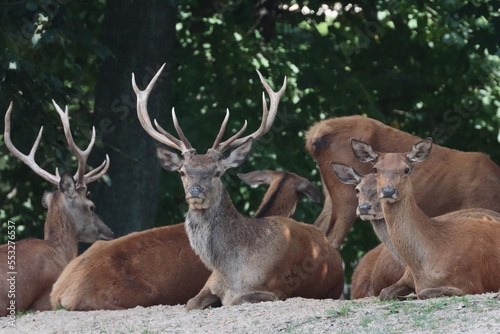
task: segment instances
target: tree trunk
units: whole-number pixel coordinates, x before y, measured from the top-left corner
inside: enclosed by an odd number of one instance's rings
[[[100,182],[92,189],[97,211],[107,225],[111,227],[117,236],[153,227],[157,211],[160,171],[155,152],[155,141],[148,136],[139,124],[136,113],[136,98],[131,85],[131,75],[134,71],[139,88],[143,89],[161,65],[167,63],[166,68],[159,79],[150,99],[148,108],[151,119],[159,119],[163,125],[162,118],[167,119],[169,100],[168,96],[171,65],[175,38],[176,7],[171,1],[107,0],[103,27],[103,44],[109,48],[112,54],[101,64],[95,94],[95,122],[98,135],[105,145],[93,155],[93,167],[102,160],[104,154],[109,154],[111,163],[108,174],[111,179],[111,185]]]

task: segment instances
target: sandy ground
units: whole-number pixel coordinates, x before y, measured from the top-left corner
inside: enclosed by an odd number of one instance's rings
[[[143,334],[160,333],[256,333],[260,334],[275,333],[444,333],[500,333],[500,302],[494,298],[497,294],[486,294],[447,298],[440,298],[424,301],[417,300],[381,302],[374,298],[367,298],[355,301],[345,300],[317,300],[294,298],[283,301],[267,302],[186,312],[183,305],[173,306],[157,306],[116,311],[71,312],[63,310],[29,313],[15,319],[14,326],[5,318],[0,319],[0,333],[24,333],[28,334],[49,333],[139,333]]]

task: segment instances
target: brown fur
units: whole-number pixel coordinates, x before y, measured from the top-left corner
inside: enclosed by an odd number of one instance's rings
[[[188,301],[186,309],[202,309],[220,301],[224,305],[230,305],[299,296],[319,298],[339,298],[343,288],[343,271],[339,254],[328,242],[324,234],[313,226],[297,222],[285,217],[248,218],[241,215],[234,206],[221,180],[227,169],[240,166],[246,159],[253,142],[269,131],[276,116],[280,99],[286,87],[286,78],[279,92],[274,92],[258,71],[259,76],[269,98],[269,108],[264,97],[261,126],[252,134],[241,137],[246,128],[246,122],[239,132],[222,142],[229,115],[228,111],[210,150],[198,155],[185,136],[173,111],[172,116],[179,140],[156,124],[154,128],[146,109],[149,95],[163,68],[162,66],[144,90],[139,90],[133,75],[132,84],[137,97],[137,115],[142,127],[151,137],[165,145],[180,151],[181,156],[161,146],[157,146],[157,156],[162,167],[169,171],[176,171],[180,174],[189,208],[186,217],[185,227],[192,247],[206,266],[212,270],[212,274],[198,295]]]
[[[28,239],[16,242],[14,248],[8,244],[0,246],[0,258],[7,259],[8,251],[15,249],[15,270],[10,270],[7,265],[7,260],[0,262],[0,316],[5,316],[12,313],[7,308],[13,299],[9,298],[9,291],[11,287],[7,279],[15,275],[15,312],[27,310],[51,310],[49,296],[52,286],[66,265],[77,256],[77,241],[93,242],[102,239],[108,239],[112,237],[111,232],[90,208],[94,204],[86,198],[86,188],[79,188],[71,199],[60,190],[45,195],[45,200],[48,205],[48,210],[44,230],[45,239]],[[13,271],[18,274],[12,275],[7,274]],[[62,178],[71,177],[64,174]]]
[[[325,232],[335,248],[339,249],[355,220],[356,198],[352,188],[340,182],[334,175],[329,165],[330,161],[337,161],[351,166],[360,173],[365,174],[371,171],[371,166],[360,162],[353,156],[349,140],[355,138],[370,143],[374,149],[384,152],[403,152],[416,142],[419,138],[386,125],[378,121],[360,116],[350,116],[330,119],[317,123],[310,128],[306,135],[306,149],[317,161],[325,189],[330,196],[325,196],[325,203],[323,211],[314,224]],[[425,214],[431,217],[464,208],[477,207],[500,211],[500,168],[483,154],[474,152],[468,153],[454,150],[435,145],[428,163],[415,166],[413,178],[415,199]],[[456,168],[449,168],[449,166],[461,166]],[[486,187],[490,191],[483,191]]]
[[[377,190],[381,199],[381,204],[391,241],[399,254],[411,270],[417,296],[422,299],[445,295],[457,295],[481,293],[498,291],[500,287],[500,222],[500,217],[498,213],[483,209],[461,210],[442,216],[437,219],[431,219],[420,210],[413,195],[412,180],[413,163],[425,160],[430,153],[431,141],[425,140],[414,145],[411,151],[405,154],[397,153],[379,153],[368,147],[373,157],[375,175],[377,180]],[[482,175],[482,170],[475,170],[478,175]]]
[[[140,306],[185,304],[199,292],[208,279],[210,272],[190,247],[184,223],[163,227],[135,233],[104,243],[98,242],[69,264],[54,285],[51,295],[51,303],[53,308],[60,305],[69,310],[123,309]],[[293,197],[301,189],[300,185],[307,180],[289,172],[257,171],[239,176],[261,177],[259,184],[271,184],[260,206],[269,207],[268,214],[275,215],[292,216],[299,196]]]
[[[50,310],[49,296],[52,286],[66,265],[77,256],[77,242],[93,243],[97,240],[108,240],[113,238],[113,233],[95,213],[94,203],[87,198],[87,184],[99,179],[109,168],[108,156],[102,165],[85,174],[86,162],[95,142],[95,129],[87,149],[83,151],[76,146],[71,133],[68,108],[64,111],[53,101],[55,107],[60,116],[69,149],[76,156],[78,163],[78,169],[74,177],[67,172],[60,176],[56,169],[56,174],[52,174],[41,168],[35,161],[35,154],[42,136],[43,128],[41,129],[29,154],[23,154],[15,146],[11,140],[11,123],[10,118],[13,107],[12,101],[5,115],[4,140],[6,146],[13,155],[27,165],[38,175],[59,188],[53,192],[45,192],[42,199],[42,205],[48,209],[44,227],[44,240],[28,239],[20,241],[12,240],[12,224],[8,225],[9,239],[7,244],[0,246],[0,286],[0,316],[8,315],[11,319],[15,317],[16,312],[28,310]]]

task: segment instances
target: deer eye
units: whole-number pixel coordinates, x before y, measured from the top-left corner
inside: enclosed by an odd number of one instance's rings
[[[90,205],[89,209],[90,209],[91,212],[95,212],[95,205]]]
[[[377,174],[377,168],[373,168],[372,171],[373,174]]]
[[[214,174],[214,177],[220,177],[221,173],[222,172],[218,171]]]
[[[186,175],[184,171],[179,171],[180,176],[183,177]]]
[[[405,174],[409,174],[410,170],[409,168],[405,168],[404,173]]]

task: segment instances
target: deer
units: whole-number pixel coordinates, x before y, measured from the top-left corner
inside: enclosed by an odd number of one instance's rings
[[[351,299],[357,299],[372,296],[378,296],[384,288],[391,286],[400,280],[405,271],[406,264],[397,251],[391,241],[389,236],[383,214],[377,194],[376,181],[375,176],[370,173],[363,176],[351,167],[341,163],[335,162],[330,163],[333,172],[342,183],[347,184],[355,185],[355,193],[358,199],[358,205],[356,209],[356,214],[361,220],[370,221],[375,233],[382,243],[365,254],[360,260],[353,273],[351,281]],[[409,293],[413,292],[409,286],[407,290],[398,291],[399,294]]]
[[[88,147],[84,150],[79,149],[75,143],[71,133],[68,108],[63,111],[56,103],[52,101],[61,119],[66,139],[70,150],[78,160],[78,168],[74,175],[68,171],[60,175],[58,170],[53,174],[40,167],[35,160],[35,155],[42,136],[43,126],[40,130],[29,155],[22,154],[14,145],[11,140],[11,113],[14,105],[11,101],[5,116],[4,142],[10,152],[45,180],[57,186],[57,190],[51,192],[47,191],[43,194],[42,205],[48,210],[44,226],[44,240],[31,238],[18,241],[11,240],[6,244],[0,246],[0,257],[6,260],[8,255],[13,256],[12,261],[0,261],[0,316],[13,316],[16,312],[28,310],[51,310],[49,296],[52,286],[66,265],[78,255],[77,242],[92,243],[98,240],[109,240],[113,238],[113,232],[104,223],[95,212],[95,205],[87,196],[87,185],[103,176],[110,166],[109,157],[98,167],[86,173],[87,159],[92,150],[95,140],[95,127]]]
[[[259,207],[255,213],[253,218],[260,218],[268,216],[282,216],[292,218],[297,203],[302,195],[305,195],[315,202],[322,203],[322,197],[320,189],[314,184],[308,180],[294,173],[282,171],[264,170],[258,170],[247,173],[238,173],[237,176],[245,183],[252,186],[266,184],[269,186]]]
[[[96,242],[86,251],[68,264],[54,285],[51,294],[51,304],[53,309],[60,307],[71,311],[112,310],[132,308],[137,306],[168,305],[185,304],[201,290],[211,273],[191,248],[183,223],[136,232],[107,242]],[[321,190],[307,180],[293,173],[287,172],[265,170],[237,174],[246,184],[268,184],[269,186],[260,206],[253,217],[277,216],[292,217],[300,194],[305,193],[316,200],[321,199]]]
[[[153,126],[147,110],[147,102],[152,89],[163,68],[162,66],[144,90],[139,89],[132,73],[132,85],[137,98],[137,113],[140,124],[149,136],[161,143],[157,148],[156,154],[161,166],[168,171],[179,171],[188,205],[185,227],[192,248],[212,273],[199,293],[187,302],[186,310],[204,309],[216,303],[220,303],[225,306],[265,301],[281,300],[297,296],[308,298],[340,298],[343,288],[343,271],[339,253],[333,249],[322,232],[314,226],[298,222],[290,218],[276,216],[261,218],[244,217],[234,206],[221,180],[226,170],[240,166],[245,161],[253,142],[269,131],[274,121],[280,99],[286,87],[286,77],[280,91],[274,92],[258,71],[259,77],[270,99],[269,110],[263,93],[263,114],[261,124],[253,134],[242,137],[247,125],[246,121],[242,128],[227,140],[222,141],[229,116],[228,110],[211,148],[204,154],[197,154],[179,125],[174,109],[172,109],[172,120],[179,139],[170,134],[155,121]],[[168,147],[180,151],[180,155],[165,148]]]
[[[392,293],[406,284],[407,287],[413,285],[418,298],[425,299],[442,296],[457,296],[490,292],[497,292],[500,288],[500,245],[497,241],[500,237],[500,214],[487,209],[476,208],[454,211],[434,219],[425,214],[419,207],[414,192],[412,179],[415,168],[414,164],[425,161],[431,154],[432,138],[416,142],[407,153],[380,153],[363,141],[352,140],[351,143],[354,154],[361,162],[371,162],[373,166],[372,171],[376,179],[376,188],[389,236],[394,248],[407,265],[404,277],[388,290],[383,298],[393,297]],[[479,176],[483,171],[476,170]]]
[[[370,143],[379,152],[404,152],[420,138],[386,125],[376,120],[358,115],[328,119],[315,124],[306,132],[306,149],[317,162],[322,181],[325,200],[323,210],[313,224],[325,232],[334,247],[339,250],[355,220],[357,201],[351,186],[343,184],[335,176],[329,164],[333,161],[340,162],[352,167],[363,175],[371,172],[370,166],[359,161],[353,156],[349,139],[354,138]],[[433,144],[433,153],[425,167],[415,166],[414,175],[414,192],[417,202],[426,215],[433,217],[457,210],[468,208],[484,208],[500,212],[500,168],[483,153],[458,151]],[[455,163],[460,165],[461,169],[451,169],[447,167]],[[484,187],[492,190],[484,193]],[[478,168],[482,170],[481,174],[476,173]]]
[[[354,299],[380,295],[380,299],[384,300],[396,298],[401,299],[412,298],[414,289],[411,276],[402,280],[403,274],[410,275],[412,272],[405,272],[406,264],[395,248],[390,239],[378,196],[375,176],[371,173],[363,176],[349,166],[335,162],[331,162],[332,169],[342,183],[356,185],[355,191],[358,198],[358,206],[355,213],[363,220],[369,220],[382,243],[365,254],[357,266],[353,274],[351,284],[351,297]],[[480,217],[484,214],[484,210],[472,208],[449,213],[432,219],[442,222],[466,215]],[[488,210],[488,214],[496,217],[500,217],[499,213]],[[357,145],[356,140],[352,139],[352,144]],[[394,285],[400,280],[400,284]]]

